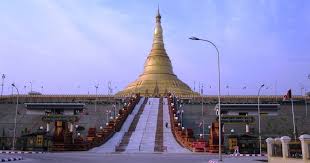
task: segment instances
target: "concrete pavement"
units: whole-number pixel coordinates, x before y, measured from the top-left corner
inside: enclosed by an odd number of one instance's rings
[[[210,163],[257,163],[268,162],[267,158],[263,156],[259,157],[223,157],[222,161],[221,162],[216,159],[212,159],[207,162]]]
[[[163,136],[164,141],[163,145],[167,147],[167,151],[165,152],[172,153],[187,153],[192,152],[187,149],[182,147],[176,140],[173,135],[171,129],[170,117],[169,113],[168,104],[167,98],[164,98],[163,101],[164,105],[163,103],[163,133],[164,131]],[[165,125],[166,121],[169,124],[167,129],[167,127]]]
[[[22,160],[23,158],[23,157],[17,154],[2,154],[1,152],[0,157],[0,162],[4,162],[15,161]]]
[[[115,154],[107,153],[103,154],[101,153],[79,152],[67,152],[65,153],[46,153],[38,155],[20,154],[16,156],[21,156],[25,159],[21,161],[17,161],[15,162],[34,163],[84,163],[86,162],[93,163],[111,162],[116,163],[149,163],[169,163],[173,162],[182,163],[209,163],[210,160],[217,160],[217,154],[201,154],[187,153],[183,154],[177,153],[164,153],[160,154],[150,153],[121,153]],[[259,161],[254,160],[261,160],[263,159],[267,160],[267,157],[233,157],[225,155],[223,157],[224,162],[235,163],[259,163]]]

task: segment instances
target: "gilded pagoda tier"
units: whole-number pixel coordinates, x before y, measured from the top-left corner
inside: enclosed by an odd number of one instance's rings
[[[144,96],[151,96],[158,97],[166,95],[169,91],[177,95],[185,95],[183,96],[190,95],[194,95],[194,92],[184,83],[180,80],[176,79],[177,80],[138,80],[128,85],[125,90],[121,91],[116,95],[130,95],[133,93],[139,93],[143,95]]]
[[[144,96],[164,96],[169,92],[174,93],[177,95],[197,95],[197,93],[193,92],[188,85],[181,81],[177,77],[173,72],[171,61],[165,49],[163,39],[163,31],[161,25],[161,17],[158,10],[156,18],[156,23],[152,47],[150,54],[148,56],[144,65],[144,70],[137,80],[129,84],[124,90],[117,93],[116,95],[126,96],[135,93],[139,93]]]

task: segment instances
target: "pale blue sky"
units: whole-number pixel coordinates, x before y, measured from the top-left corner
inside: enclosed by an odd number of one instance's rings
[[[33,90],[40,91],[43,84],[43,93],[71,94],[76,93],[95,93],[94,84],[99,83],[99,93],[106,94],[108,81],[112,82],[112,87],[118,90],[122,89],[130,82],[136,79],[143,72],[143,65],[151,47],[157,4],[160,4],[166,49],[172,61],[174,70],[178,77],[193,88],[196,80],[196,91],[199,82],[204,83],[204,94],[216,94],[217,78],[216,52],[213,47],[203,42],[191,41],[188,37],[195,36],[211,40],[217,45],[221,54],[222,82],[222,94],[242,94],[256,94],[260,83],[264,83],[269,88],[263,90],[262,94],[274,94],[277,84],[277,94],[284,94],[287,89],[292,88],[294,94],[300,94],[302,84],[310,91],[310,81],[307,76],[310,72],[310,1],[306,0],[179,0],[168,1],[160,0],[155,1],[131,0],[126,1],[116,0],[1,0],[0,4],[0,73],[8,75],[5,81],[5,94],[11,93],[8,83],[15,82],[23,93],[31,88],[29,82],[33,81]],[[225,87],[229,84],[229,90]],[[248,89],[242,89],[245,85]]]

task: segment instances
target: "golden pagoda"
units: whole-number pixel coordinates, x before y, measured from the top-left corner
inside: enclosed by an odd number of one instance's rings
[[[130,95],[134,93],[139,93],[143,96],[149,96],[158,97],[163,96],[170,92],[180,96],[198,95],[198,93],[193,92],[188,85],[181,81],[173,72],[173,70],[169,56],[168,56],[164,47],[163,36],[163,31],[161,25],[161,16],[158,8],[156,19],[156,24],[154,34],[153,42],[151,51],[145,62],[144,67],[144,72],[140,75],[138,79],[128,85],[124,90],[117,93],[116,95],[125,96]]]

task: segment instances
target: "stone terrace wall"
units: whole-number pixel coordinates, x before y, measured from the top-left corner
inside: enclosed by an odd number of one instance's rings
[[[111,110],[113,104],[97,104],[97,112],[95,112],[94,105],[95,104],[87,104],[86,106],[86,110],[85,112],[80,114],[79,116],[80,120],[75,124],[77,124],[84,127],[86,129],[80,133],[85,136],[87,133],[88,128],[92,127],[96,127],[98,130],[100,126],[105,126],[106,120],[106,110]],[[17,122],[17,130],[16,132],[17,136],[20,136],[22,130],[26,128],[32,130],[30,131],[35,131],[41,126],[45,127],[46,129],[46,124],[40,119],[42,119],[42,115],[30,115],[26,114],[26,109],[23,104],[20,104],[18,109]],[[5,136],[9,136],[9,137],[13,135],[15,111],[16,104],[0,104],[0,134],[2,137],[3,131],[5,132]],[[54,124],[51,124],[51,130],[53,130]],[[118,113],[118,105],[115,106],[117,106],[116,113]]]
[[[283,135],[287,135],[292,136],[293,130],[292,118],[291,105],[290,103],[282,103],[279,108],[278,116],[271,116],[261,115],[261,126],[263,137],[275,137]],[[201,121],[201,108],[202,108],[201,104],[183,104],[184,114],[183,121],[186,128],[193,128],[196,136],[201,132],[201,128],[199,128],[199,124]],[[308,117],[306,117],[306,112],[305,105],[301,103],[296,103],[298,104],[294,104],[296,127],[299,135],[305,133],[310,133],[310,107],[308,107]],[[209,132],[208,126],[216,119],[215,110],[214,111],[215,104],[204,104],[205,133]],[[230,130],[233,129],[235,130],[235,134],[240,134],[245,133],[245,125],[241,124],[228,124],[224,126],[225,134],[230,134]],[[253,128],[254,134],[258,134],[258,119],[256,115],[254,124],[250,124],[250,128]]]
[[[85,133],[89,127],[104,125],[106,122],[106,116],[105,111],[112,108],[113,103],[122,101],[124,98],[105,95],[25,95],[21,95],[19,100],[20,100],[18,120],[18,129],[17,134],[20,134],[20,130],[26,127],[32,130],[45,125],[41,120],[41,116],[29,115],[25,115],[25,109],[22,103],[29,102],[82,102],[86,103],[87,113],[89,114],[82,114],[78,123],[85,127]],[[282,96],[261,96],[261,103],[280,103],[279,116],[262,116],[262,131],[263,137],[274,137],[282,135],[287,135],[292,136],[292,123],[291,106],[289,102],[282,102]],[[193,128],[196,134],[202,133],[198,126],[201,121],[201,97],[182,97],[184,104],[183,108],[184,110],[184,125],[188,128]],[[11,96],[4,96],[0,98],[0,135],[4,127],[6,134],[12,135],[13,131],[15,110],[16,95]],[[300,101],[295,103],[295,110],[297,129],[298,133],[310,133],[310,116],[309,118],[310,110],[307,118],[305,115],[305,108],[304,101],[305,97],[301,96],[294,96],[293,98]],[[217,102],[217,96],[204,96],[203,99],[205,104],[204,105],[205,133],[208,133],[208,127],[216,117],[214,109],[215,105]],[[222,103],[257,103],[257,96],[221,96]],[[225,125],[225,134],[230,134],[229,132],[232,127],[235,131],[235,133],[245,133],[245,125],[229,125]],[[258,124],[250,124],[250,128],[254,128],[254,133],[258,133]],[[94,103],[97,97],[97,113],[94,112]],[[310,97],[307,97],[308,104],[310,109]],[[190,105],[186,103],[190,101]]]

